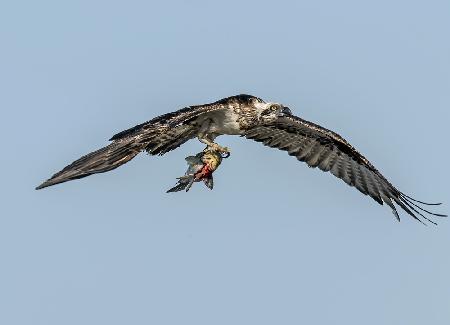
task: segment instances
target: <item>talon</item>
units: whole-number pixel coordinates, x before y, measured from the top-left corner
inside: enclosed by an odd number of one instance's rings
[[[223,147],[215,143],[213,143],[204,150],[205,151],[211,150],[214,151],[225,154],[230,154],[230,150],[226,147]]]

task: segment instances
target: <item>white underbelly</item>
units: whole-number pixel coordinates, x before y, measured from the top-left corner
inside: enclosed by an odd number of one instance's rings
[[[212,112],[209,116],[212,122],[209,128],[208,133],[214,133],[218,135],[224,134],[229,135],[241,135],[242,131],[239,124],[237,120],[239,116],[230,109],[226,110]]]

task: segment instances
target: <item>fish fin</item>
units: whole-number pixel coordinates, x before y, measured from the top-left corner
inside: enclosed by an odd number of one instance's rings
[[[192,186],[194,182],[195,178],[194,180],[194,177],[192,177],[186,187],[186,192],[188,192]]]
[[[186,161],[190,166],[193,165],[197,164],[202,161],[197,157],[195,156],[189,156],[185,158]]]
[[[177,185],[167,191],[166,193],[170,193],[177,192],[181,191],[185,189],[189,183],[181,182],[180,181]]]
[[[211,175],[211,177],[203,179],[204,184],[211,190],[213,190],[214,184],[213,178]]]

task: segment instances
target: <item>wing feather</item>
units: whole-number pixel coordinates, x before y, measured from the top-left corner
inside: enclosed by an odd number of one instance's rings
[[[318,166],[318,168],[325,172],[331,171],[330,170],[335,160],[336,156],[336,151],[332,148],[328,148],[328,153],[327,155],[323,157]]]
[[[196,137],[201,126],[198,121],[201,116],[215,111],[227,109],[227,105],[219,101],[209,104],[187,107],[177,111],[159,116],[149,121],[118,133],[111,138],[110,141],[133,138],[139,139],[139,142],[146,143],[145,150],[152,155],[162,155],[177,148],[192,138]]]
[[[140,152],[145,151],[152,155],[162,155],[177,148],[189,140],[197,136],[200,126],[197,120],[203,115],[221,109],[227,109],[226,102],[219,102],[210,104],[187,107],[172,113],[165,114],[114,135],[110,140],[112,143],[107,146],[82,157],[55,174],[48,180],[36,188],[39,189],[68,181],[85,177],[93,174],[106,172],[114,169],[122,165],[132,159]]]
[[[437,216],[447,216],[431,212],[423,208],[418,204],[434,205],[416,200],[402,193],[387,180],[371,163],[343,138],[334,132],[292,115],[286,115],[272,121],[259,124],[247,130],[243,136],[268,146],[287,151],[289,155],[294,156],[300,161],[306,162],[308,166],[330,173],[339,178],[349,185],[355,187],[362,193],[369,196],[379,204],[387,204],[392,210],[397,219],[401,220],[394,203],[401,207],[404,211],[414,218],[422,222],[422,219],[434,223],[425,214]]]

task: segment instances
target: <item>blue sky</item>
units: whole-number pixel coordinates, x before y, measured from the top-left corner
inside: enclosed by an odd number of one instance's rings
[[[448,220],[438,220],[439,227],[425,227],[405,216],[399,224],[386,206],[382,207],[330,175],[309,168],[281,152],[235,137],[221,137],[218,142],[231,148],[233,154],[216,173],[216,188],[211,192],[197,185],[188,193],[164,194],[186,169],[184,158],[203,149],[195,140],[161,158],[142,155],[118,170],[36,192],[34,187],[73,160],[106,144],[110,135],[156,116],[189,105],[209,102],[238,93],[248,93],[289,106],[295,114],[341,133],[402,191],[423,200],[446,202],[438,211],[449,213],[448,132],[450,97],[449,1],[279,1],[275,2],[149,1],[43,1],[14,1],[0,6],[0,69],[2,124],[0,248],[0,324],[11,324],[450,324],[450,241]]]

